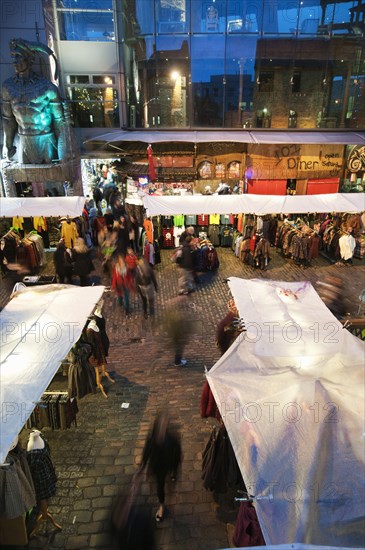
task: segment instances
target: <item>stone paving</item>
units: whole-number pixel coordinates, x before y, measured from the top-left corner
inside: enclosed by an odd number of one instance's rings
[[[203,488],[201,478],[202,453],[215,421],[211,419],[201,419],[199,408],[205,366],[209,369],[220,356],[215,344],[215,326],[225,314],[227,301],[230,297],[226,277],[233,276],[291,281],[308,280],[315,284],[327,274],[336,274],[346,283],[345,292],[346,311],[353,316],[357,313],[359,293],[365,286],[365,265],[357,259],[352,267],[332,265],[321,257],[310,268],[302,269],[284,259],[272,249],[273,259],[267,271],[260,272],[242,264],[229,249],[218,249],[220,268],[216,274],[204,274],[196,292],[188,296],[189,314],[195,330],[185,354],[189,364],[183,368],[173,367],[173,354],[167,346],[160,328],[166,301],[177,294],[177,267],[170,262],[171,251],[162,251],[162,263],[155,267],[159,288],[155,323],[143,318],[138,297],[134,299],[132,316],[128,320],[109,291],[105,293],[104,314],[111,343],[108,370],[116,380],[115,384],[103,383],[109,398],[105,400],[99,392],[78,401],[77,426],[65,431],[43,430],[49,442],[59,479],[57,494],[50,503],[50,509],[58,523],[62,524],[62,532],[53,532],[50,527],[39,537],[30,542],[29,548],[100,549],[115,548],[110,529],[111,510],[116,494],[128,494],[131,479],[138,466],[145,439],[157,409],[167,404],[173,418],[180,424],[184,457],[181,474],[176,483],[167,482],[166,500],[170,516],[155,528],[157,548],[163,550],[210,550],[228,547],[227,523],[235,520],[237,509],[232,494],[214,495]],[[144,475],[138,498],[139,504],[153,517],[157,507],[156,489],[152,480]],[[0,302],[3,307],[8,298],[12,282],[5,278],[0,295]],[[52,389],[64,389],[67,379],[58,374],[52,384]],[[21,440],[26,443],[28,432],[23,429]],[[101,275],[101,283],[108,285],[105,275]],[[122,403],[129,403],[129,408],[123,408]],[[100,263],[97,259],[95,265],[100,269]],[[48,274],[53,265],[49,261]]]

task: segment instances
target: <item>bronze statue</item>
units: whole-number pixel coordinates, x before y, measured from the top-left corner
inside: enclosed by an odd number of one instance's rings
[[[19,143],[18,162],[25,164],[49,164],[55,160],[66,160],[65,140],[60,138],[65,121],[65,114],[62,101],[57,87],[46,78],[35,73],[32,68],[36,54],[43,53],[54,56],[52,50],[43,44],[30,42],[22,39],[12,39],[9,45],[16,75],[8,79],[3,83],[2,92],[2,114],[4,130],[4,157],[10,160],[14,157],[17,149],[13,143],[17,132],[19,136]],[[57,64],[55,79],[57,77]]]

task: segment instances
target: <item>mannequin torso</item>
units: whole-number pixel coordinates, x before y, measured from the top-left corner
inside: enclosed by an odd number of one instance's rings
[[[37,430],[35,430],[30,434],[27,446],[27,451],[29,452],[30,451],[44,449],[45,445],[45,443],[42,437],[41,436],[41,432]]]

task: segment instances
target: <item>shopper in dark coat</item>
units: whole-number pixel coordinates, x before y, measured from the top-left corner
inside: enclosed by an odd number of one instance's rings
[[[157,283],[154,271],[151,266],[145,258],[141,258],[138,263],[136,270],[136,284],[137,288],[142,300],[143,310],[145,318],[149,317],[148,316],[147,309],[147,303],[149,307],[149,314],[154,316],[154,293],[158,291]]]
[[[137,220],[135,216],[130,216],[130,245],[131,247],[138,256],[139,253],[139,225]]]
[[[71,254],[67,250],[63,239],[61,239],[58,244],[56,249],[53,255],[53,260],[56,274],[58,278],[58,282],[62,284],[64,283],[68,284],[72,284],[72,272],[73,270],[71,260]]]
[[[129,231],[126,218],[122,214],[118,221],[118,223],[114,226],[117,232],[116,251],[116,255],[121,255],[125,256],[127,252],[127,248],[129,247],[129,243],[130,239],[129,235]]]
[[[150,471],[156,480],[157,486],[157,494],[159,502],[159,508],[155,516],[156,522],[161,522],[166,515],[165,498],[165,488],[164,490],[166,476],[170,473],[172,481],[176,481],[177,471],[182,459],[182,454],[180,441],[180,437],[176,430],[173,430],[168,416],[166,410],[158,414],[155,420],[151,431],[148,436],[143,450],[142,461],[139,471],[140,474],[148,464]]]
[[[105,224],[109,232],[112,232],[114,223],[114,217],[110,209],[107,209],[104,215]]]
[[[72,257],[74,274],[79,276],[80,282],[80,286],[88,286],[89,282],[89,276],[94,267],[91,259],[89,250],[86,245],[84,239],[78,237],[76,245],[72,250]]]

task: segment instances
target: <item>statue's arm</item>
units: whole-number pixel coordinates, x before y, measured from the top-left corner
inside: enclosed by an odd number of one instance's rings
[[[53,128],[56,139],[58,140],[61,130],[62,124],[65,118],[63,108],[61,97],[56,89],[49,92],[50,110],[52,116],[53,122]]]
[[[7,150],[6,155],[9,159],[14,155],[16,151],[16,147],[13,145],[18,126],[14,115],[12,110],[11,101],[10,95],[7,88],[3,87],[2,92],[2,108],[1,112],[3,123],[5,142],[5,146]]]

